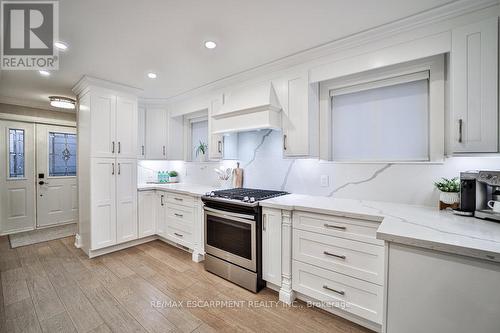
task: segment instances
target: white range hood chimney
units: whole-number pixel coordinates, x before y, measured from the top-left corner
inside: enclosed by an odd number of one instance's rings
[[[229,95],[225,96],[225,100],[224,104],[218,112],[212,115],[213,120],[212,133],[221,133],[240,132],[261,129],[281,129],[281,112],[282,108],[277,97],[273,84],[270,82],[265,82],[267,83],[254,86],[249,86],[233,92]]]

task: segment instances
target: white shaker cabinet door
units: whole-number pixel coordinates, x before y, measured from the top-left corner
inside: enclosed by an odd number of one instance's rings
[[[156,233],[162,237],[166,237],[167,231],[167,211],[166,196],[164,192],[157,192],[156,199]]]
[[[109,93],[103,93],[97,92],[91,95],[91,124],[90,128],[91,134],[91,157],[114,157],[117,148],[116,135],[116,96]]]
[[[116,172],[116,194],[117,216],[117,242],[120,243],[136,239],[138,231],[137,228],[137,161],[134,159],[117,159]]]
[[[91,180],[92,184],[91,189],[91,249],[95,250],[116,244],[116,182],[115,184],[116,164],[115,159],[109,158],[92,159],[91,166]]]
[[[498,17],[455,29],[452,33],[451,71],[452,87],[451,85],[452,111],[451,138],[453,152],[498,152]]]
[[[166,109],[154,108],[146,108],[146,159],[167,159],[167,147],[168,139],[167,135],[168,121],[168,115]]]
[[[137,139],[138,123],[137,104],[137,100],[133,98],[129,98],[118,96],[116,100],[116,156],[119,158],[137,158]]]
[[[156,220],[157,198],[155,191],[138,191],[138,220],[139,238],[145,237],[156,234]]]
[[[263,279],[266,281],[276,285],[281,286],[281,228],[281,210],[275,209],[264,208],[262,216],[262,261]]]

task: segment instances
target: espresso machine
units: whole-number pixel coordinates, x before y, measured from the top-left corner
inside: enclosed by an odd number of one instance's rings
[[[494,210],[495,202],[499,202],[495,205],[500,206],[500,171],[469,171],[460,173],[460,208],[453,211],[455,214],[465,216],[474,216],[478,218],[491,220],[500,222],[500,209]]]
[[[476,186],[478,187],[479,191],[477,191],[478,195],[476,197],[476,209],[474,215],[478,218],[486,219],[500,222],[500,209],[498,209],[500,203],[500,171],[479,171],[477,178]],[[499,203],[495,205],[495,201]],[[494,205],[495,209],[492,208]]]

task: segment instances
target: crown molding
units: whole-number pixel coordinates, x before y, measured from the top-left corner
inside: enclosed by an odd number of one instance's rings
[[[143,91],[142,89],[122,84],[90,76],[85,75],[73,86],[72,90],[76,95],[80,95],[88,91],[91,86],[113,90],[114,90],[129,94],[138,95]]]
[[[221,78],[177,94],[164,99],[167,103],[171,104],[196,95],[210,91],[221,89],[231,84],[237,83],[247,79],[251,79],[272,72],[282,71],[294,66],[298,66],[302,64],[352,48],[360,46],[403,33],[425,27],[429,25],[452,19],[486,9],[499,5],[500,0],[459,0],[447,4],[400,19],[319,45],[309,49],[304,50]]]
[[[48,98],[46,103],[40,101],[36,101],[7,96],[0,95],[0,103],[31,108],[39,109],[47,111],[75,114],[75,110],[61,109],[50,106]],[[72,98],[74,97],[69,97]]]

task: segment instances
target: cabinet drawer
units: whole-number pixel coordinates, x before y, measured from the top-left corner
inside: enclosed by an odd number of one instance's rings
[[[338,307],[345,311],[356,315],[381,325],[382,320],[383,288],[384,287],[347,276],[293,260],[292,265],[292,288],[297,291],[303,294],[325,303],[325,307]]]
[[[186,231],[184,232],[192,233],[193,231],[193,224],[189,222],[185,221],[181,220],[183,219],[169,217],[168,222],[167,220],[167,225],[170,225],[179,230]]]
[[[181,229],[185,229],[183,227],[178,225],[178,224],[173,223],[169,225],[168,224],[166,230],[167,228],[166,234],[167,238],[176,243],[192,248],[193,236],[191,232]]]
[[[177,194],[171,193],[167,193],[167,202],[178,205],[181,205],[190,207],[194,207],[195,203],[195,198],[187,195]]]
[[[194,209],[183,206],[170,204],[167,204],[167,215],[169,219],[173,219],[181,221],[183,223],[187,224],[192,225],[194,221],[194,217],[193,210]]]
[[[334,271],[367,281],[383,285],[384,253],[384,247],[337,237],[319,234],[296,229],[293,232],[293,259],[318,266],[322,268]]]
[[[297,229],[345,238],[357,240],[374,244],[383,245],[383,241],[376,239],[376,232],[380,223],[373,221],[330,215],[318,214],[302,212],[293,212],[293,227]]]

